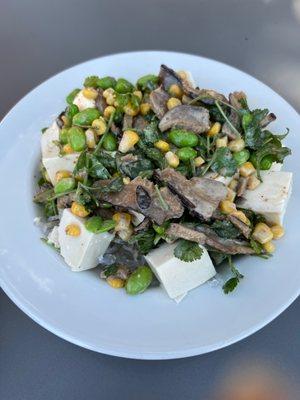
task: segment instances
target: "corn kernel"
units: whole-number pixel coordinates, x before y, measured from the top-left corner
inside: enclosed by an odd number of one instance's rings
[[[247,189],[252,190],[256,189],[260,184],[262,182],[255,176],[257,175],[253,174],[248,178],[247,187]]]
[[[236,211],[236,205],[232,201],[226,200],[222,200],[219,205],[221,212],[223,212],[225,214],[231,214]]]
[[[280,225],[275,225],[270,228],[273,234],[273,239],[279,239],[284,236],[285,232],[283,227]]]
[[[270,228],[264,223],[261,222],[256,225],[252,234],[253,239],[262,244],[264,244],[268,242],[273,239],[273,234]]]
[[[256,172],[255,168],[251,162],[246,162],[240,167],[239,172],[242,177],[248,177],[254,173]]]
[[[115,221],[117,225],[115,228],[115,230],[121,229],[120,225],[118,228],[118,224],[121,222],[126,225],[126,226],[130,224],[132,218],[131,214],[127,213],[117,212],[115,213],[114,213],[113,217],[112,217],[114,221]],[[122,226],[122,229],[124,229],[124,226]]]
[[[86,88],[82,90],[82,92],[83,96],[87,98],[88,99],[95,100],[97,98],[98,94],[97,90],[96,90],[93,88]]]
[[[143,95],[141,91],[137,90],[135,91],[133,91],[133,95],[137,96],[141,101],[143,96]]]
[[[234,211],[234,212],[230,214],[235,217],[241,221],[245,224],[249,226],[250,226],[251,222],[250,221],[244,213],[245,212],[239,211]]]
[[[238,180],[234,179],[233,178],[229,184],[228,183],[228,188],[233,189],[231,190],[236,191],[238,184]]]
[[[80,235],[81,231],[79,225],[75,224],[70,224],[66,226],[65,231],[67,235],[77,237]]]
[[[229,188],[227,188],[227,193],[226,200],[228,200],[232,202],[233,202],[236,196],[236,192]]]
[[[63,152],[66,154],[70,154],[74,153],[74,151],[71,145],[69,144],[65,144],[63,147]]]
[[[168,110],[170,110],[179,105],[181,105],[181,101],[178,98],[172,97],[170,98],[169,98],[167,102],[167,106]]]
[[[115,92],[113,88],[109,88],[103,91],[103,96],[105,99],[109,96],[115,96]]]
[[[188,75],[187,75],[186,71],[182,70],[178,71],[177,70],[177,74],[181,79],[185,80],[188,79]]]
[[[142,103],[140,106],[140,111],[142,115],[146,115],[150,112],[151,108],[150,104],[148,103]]]
[[[126,105],[125,105],[123,109],[126,115],[132,116],[136,116],[139,112],[139,107],[136,108],[131,105],[132,104],[128,104]]]
[[[223,137],[216,140],[216,147],[219,148],[223,147],[227,147],[228,139],[228,137],[226,136]]]
[[[216,135],[220,132],[221,128],[221,124],[219,122],[215,122],[211,127],[207,133],[207,135],[211,137],[211,136],[215,136]]]
[[[269,241],[267,242],[262,245],[264,250],[265,250],[265,252],[270,254],[274,252],[276,248],[273,242],[271,241]]]
[[[127,131],[124,131],[121,141],[120,141],[118,150],[123,153],[125,153],[132,149],[139,140],[139,136],[135,131],[129,130],[125,130]]]
[[[244,140],[240,138],[240,139],[231,140],[228,145],[229,149],[233,152],[238,152],[244,149],[245,147],[245,142]]]
[[[73,202],[71,206],[71,212],[75,215],[83,218],[89,215],[89,211],[81,204],[76,202]]]
[[[92,123],[92,128],[94,128],[96,132],[99,136],[104,134],[106,130],[107,125],[105,120],[103,119],[105,118],[100,117],[99,119],[95,119]]]
[[[64,170],[59,170],[61,171],[57,171],[55,177],[55,181],[58,182],[61,180],[61,179],[70,177],[71,175],[70,171]]]
[[[154,145],[155,147],[163,152],[167,152],[170,150],[170,146],[169,143],[163,140],[158,140],[158,141],[154,143]]]
[[[123,183],[126,185],[130,183],[131,179],[128,177],[123,177]]]
[[[106,102],[109,106],[118,105],[116,101],[116,99],[114,95],[111,95],[107,96],[105,100],[106,100]]]
[[[96,147],[96,144],[95,133],[93,129],[87,129],[85,133],[86,139],[86,141],[88,148],[92,149]]]
[[[165,157],[167,161],[169,166],[173,168],[177,168],[180,162],[180,161],[177,155],[171,151],[168,151],[165,155]]]
[[[114,108],[116,107],[111,106],[107,106],[104,111],[103,114],[106,119],[109,119],[112,114],[113,113],[114,113],[116,109]]]
[[[199,167],[205,163],[205,160],[200,156],[199,156],[194,159],[194,163],[195,167]]]
[[[183,94],[183,92],[181,88],[176,84],[172,84],[169,88],[168,91],[170,95],[170,96],[178,98],[181,98]]]
[[[112,276],[109,276],[106,280],[109,285],[113,288],[116,289],[124,287],[125,283],[125,281],[123,279]]]

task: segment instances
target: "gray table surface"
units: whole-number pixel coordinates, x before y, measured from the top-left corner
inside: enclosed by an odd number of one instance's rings
[[[86,0],[43,1],[39,0],[1,0],[0,27],[0,118],[4,115],[23,95],[48,77],[76,63],[105,54],[130,50],[155,49],[174,50],[199,54],[225,62],[252,74],[273,88],[290,102],[296,109],[300,110],[300,46],[300,0],[225,0],[221,1],[181,0]],[[4,400],[67,399],[99,398],[108,399],[122,398],[127,399],[207,399],[213,392],[215,386],[227,367],[241,359],[254,358],[273,365],[295,383],[300,370],[299,299],[274,321],[259,332],[239,343],[213,353],[193,358],[169,361],[138,361],[115,358],[94,353],[75,346],[51,334],[28,318],[1,292],[0,302],[1,318],[0,398]]]

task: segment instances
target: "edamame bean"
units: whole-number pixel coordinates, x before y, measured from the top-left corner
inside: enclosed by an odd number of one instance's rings
[[[60,131],[59,137],[60,141],[62,144],[66,144],[68,143],[69,135],[69,129],[67,128],[62,128]]]
[[[97,88],[99,84],[100,78],[97,76],[90,76],[86,78],[85,78],[84,82],[84,86],[86,87],[90,87]]]
[[[115,151],[117,148],[117,140],[113,133],[107,133],[103,140],[103,141],[102,145],[105,150],[110,151]]]
[[[125,93],[132,92],[133,88],[133,86],[130,82],[125,79],[121,78],[119,78],[116,83],[115,90],[116,92],[121,93]]]
[[[246,162],[249,158],[250,157],[250,153],[247,149],[243,149],[243,150],[233,153],[233,157],[237,163],[238,166],[240,166]]]
[[[96,234],[105,232],[110,230],[114,228],[115,226],[115,221],[111,220],[107,220],[103,221],[101,217],[97,216],[93,216],[88,219],[85,224],[86,229],[91,232]]]
[[[88,108],[76,114],[73,118],[73,123],[74,125],[83,126],[90,126],[94,120],[100,117],[100,111],[94,108]]]
[[[67,107],[65,114],[68,119],[70,123],[72,123],[73,117],[77,114],[79,113],[79,109],[78,108],[75,104],[71,104],[71,105]]]
[[[138,79],[137,83],[137,87],[142,90],[144,91],[148,89],[150,90],[154,90],[157,85],[159,80],[158,76],[150,74],[148,75],[146,75]]]
[[[178,129],[173,129],[169,134],[169,140],[176,146],[181,148],[182,147],[195,147],[198,143],[199,140],[197,135],[194,133],[189,131]]]
[[[272,155],[268,155],[264,157],[263,158],[260,163],[260,169],[263,170],[269,170],[271,167],[273,162],[273,158]]]
[[[190,147],[184,147],[180,149],[175,152],[180,160],[185,162],[195,158],[197,155],[197,151]]]
[[[74,189],[76,185],[75,179],[72,177],[68,177],[70,178],[64,178],[59,181],[54,187],[54,190],[55,194],[60,194]]]
[[[134,295],[139,294],[144,292],[152,282],[153,276],[152,272],[150,268],[146,266],[141,266],[136,269],[131,275],[128,279],[125,286],[127,294]]]
[[[76,96],[80,91],[81,90],[77,88],[75,89],[71,92],[69,94],[66,98],[66,102],[70,105],[72,105],[75,97],[76,97]]]
[[[109,88],[115,88],[116,84],[116,82],[115,78],[107,76],[108,77],[104,77],[100,79],[99,80],[98,85],[101,89],[105,90]]]
[[[69,142],[74,151],[76,151],[78,152],[83,150],[86,146],[86,137],[84,132],[83,129],[77,126],[75,126],[69,129]]]

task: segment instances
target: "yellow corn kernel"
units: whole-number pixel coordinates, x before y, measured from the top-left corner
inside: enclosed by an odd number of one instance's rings
[[[121,222],[125,224],[125,225],[129,225],[131,221],[132,217],[131,214],[127,213],[118,212],[114,213],[113,217],[112,217],[114,221],[118,224]],[[116,225],[115,229],[117,229],[118,228]],[[119,228],[120,229],[120,226]]]
[[[140,106],[140,112],[142,115],[146,115],[150,112],[151,108],[151,107],[149,103],[142,103]]]
[[[132,104],[127,104],[127,105],[123,107],[123,109],[126,115],[132,116],[136,116],[139,112],[139,107],[136,108],[131,105]]]
[[[92,149],[96,147],[96,142],[95,133],[93,129],[87,129],[85,133],[86,139],[86,141],[88,148]]]
[[[165,155],[165,157],[167,161],[169,166],[173,168],[177,168],[180,162],[180,161],[177,155],[171,151],[168,151]]]
[[[163,140],[158,140],[158,141],[154,143],[154,145],[155,147],[163,152],[167,152],[170,150],[170,146],[169,143]]]
[[[233,152],[238,152],[244,149],[245,147],[245,142],[244,140],[240,138],[240,139],[231,140],[228,145],[228,148]]]
[[[176,84],[172,84],[169,88],[168,91],[170,95],[170,96],[178,98],[181,98],[183,94],[183,92],[181,88]]]
[[[273,234],[269,226],[264,223],[261,222],[257,224],[256,225],[252,234],[253,239],[262,244],[264,244],[268,242],[273,239]]]
[[[244,213],[245,212],[239,211],[234,211],[234,212],[230,214],[235,217],[244,223],[249,226],[251,223],[250,221]]]
[[[177,74],[180,78],[185,80],[188,79],[188,75],[187,75],[186,71],[182,70],[178,71],[177,70]]]
[[[211,137],[211,136],[215,136],[216,135],[220,132],[221,128],[221,124],[219,122],[215,122],[211,127],[207,133],[207,135]]]
[[[116,99],[114,95],[111,95],[107,96],[105,100],[106,100],[106,103],[110,106],[117,105],[118,107],[117,101],[116,103]]]
[[[143,96],[143,95],[141,91],[137,90],[135,91],[133,91],[133,95],[137,96],[141,101]]]
[[[194,159],[194,163],[195,167],[199,167],[205,163],[205,160],[200,156],[199,156]]]
[[[105,99],[110,96],[115,96],[115,92],[113,88],[109,88],[103,91],[103,96]]]
[[[139,136],[135,131],[131,130],[128,130],[124,131],[121,141],[120,141],[118,150],[123,153],[125,153],[132,149],[139,140]]]
[[[225,214],[231,214],[236,211],[236,205],[232,201],[226,200],[222,200],[219,205],[221,212],[223,212]]]
[[[248,178],[247,187],[247,189],[252,190],[256,189],[260,184],[262,182],[255,176],[257,175],[253,174]]]
[[[228,137],[226,136],[223,137],[216,140],[216,147],[218,148],[223,147],[227,147],[228,139]]]
[[[262,245],[264,250],[265,250],[265,252],[270,254],[274,252],[276,248],[273,242],[271,241],[269,241],[267,242]]]
[[[109,276],[106,280],[107,282],[112,288],[117,289],[124,287],[125,283],[126,282],[122,279],[117,277],[111,276]]]
[[[81,204],[76,202],[73,202],[71,206],[71,212],[75,215],[83,218],[89,215],[89,211]]]
[[[57,171],[55,177],[55,181],[58,182],[62,179],[65,178],[67,178],[71,176],[71,172],[66,170],[59,170],[61,171]]]
[[[81,231],[80,226],[76,224],[70,224],[66,226],[65,231],[67,235],[77,237],[80,235]]]
[[[82,93],[85,98],[94,100],[97,98],[98,94],[97,90],[94,90],[96,89],[89,87],[91,88],[86,88],[82,90]]]
[[[237,189],[238,184],[238,180],[234,179],[233,178],[229,184],[228,183],[228,188],[229,188],[234,191]]]
[[[181,101],[177,98],[176,97],[172,97],[170,98],[169,98],[167,102],[167,106],[168,110],[170,110],[179,105],[181,105]]]
[[[227,193],[226,200],[228,200],[232,202],[234,202],[234,200],[236,196],[236,192],[229,188],[227,188]]]
[[[239,172],[242,177],[248,177],[254,173],[256,172],[255,168],[251,162],[246,162],[240,167]]]
[[[124,177],[123,179],[123,183],[126,185],[130,183],[131,179],[128,177]]]
[[[273,234],[273,239],[279,239],[284,236],[285,232],[283,227],[280,225],[275,225],[270,228]]]
[[[63,147],[63,152],[66,154],[70,154],[74,153],[74,151],[71,145],[69,144],[65,144]]]
[[[104,134],[106,130],[107,125],[105,120],[103,119],[105,118],[100,117],[99,119],[95,119],[92,123],[92,128],[95,129],[96,132],[99,136]]]
[[[113,113],[114,113],[116,109],[114,108],[116,107],[111,106],[107,106],[104,111],[103,114],[106,119],[109,119],[112,114]]]

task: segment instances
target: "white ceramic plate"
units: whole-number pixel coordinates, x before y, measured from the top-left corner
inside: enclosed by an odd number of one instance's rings
[[[56,75],[33,90],[18,103],[3,120],[0,127],[1,140],[0,153],[1,186],[0,207],[1,220],[0,241],[1,286],[10,298],[27,314],[42,326],[59,336],[78,345],[103,353],[125,357],[143,359],[171,359],[201,354],[221,348],[242,339],[261,328],[282,312],[298,296],[300,287],[299,204],[300,197],[299,182],[296,174],[292,198],[289,204],[285,222],[287,234],[277,245],[277,252],[270,261],[252,257],[241,259],[238,265],[245,278],[233,294],[225,296],[220,287],[207,284],[193,291],[178,305],[169,299],[161,289],[157,288],[135,297],[127,296],[123,290],[113,290],[99,278],[94,271],[72,273],[54,251],[41,243],[39,229],[32,224],[37,211],[31,201],[34,189],[34,177],[40,155],[40,129],[47,126],[65,106],[65,97],[72,89],[81,85],[87,75],[106,75],[121,76],[134,81],[141,75],[158,72],[160,64],[164,63],[178,70],[189,69],[200,87],[215,89],[226,94],[234,90],[243,90],[248,94],[251,107],[267,107],[277,115],[278,119],[271,127],[276,132],[283,132],[288,125],[291,131],[286,143],[293,149],[293,156],[287,159],[284,169],[292,171],[299,170],[300,147],[299,136],[299,117],[296,111],[276,93],[259,81],[240,71],[218,62],[197,56],[170,52],[153,51],[119,54],[96,59],[76,66]]]

